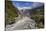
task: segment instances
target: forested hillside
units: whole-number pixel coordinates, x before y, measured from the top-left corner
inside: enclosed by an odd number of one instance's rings
[[[6,1],[5,7],[6,6],[5,14],[6,16],[5,15],[6,19],[6,23],[4,24],[8,24],[12,22],[14,23],[14,18],[18,16],[17,13],[17,8],[16,8],[13,6],[11,1]]]
[[[44,4],[43,6],[36,8],[32,9],[32,13],[31,18],[35,20],[36,22],[36,26],[40,28],[43,28],[44,26]]]

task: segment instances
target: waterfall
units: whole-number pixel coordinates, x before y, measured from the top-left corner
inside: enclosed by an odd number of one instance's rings
[[[26,12],[25,10],[21,11],[23,10],[19,10],[19,11],[21,15],[19,15],[16,19],[16,23],[15,23],[11,25],[6,25],[6,31],[10,31],[19,30],[30,29],[35,29],[35,24],[36,24],[34,20],[30,18],[29,14],[31,13],[28,11]],[[29,17],[28,18],[28,16],[29,16]]]

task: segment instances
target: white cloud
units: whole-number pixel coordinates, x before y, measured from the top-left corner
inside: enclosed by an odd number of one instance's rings
[[[18,7],[17,6],[18,10],[22,10],[23,8],[23,10],[27,9],[31,9],[31,7]]]

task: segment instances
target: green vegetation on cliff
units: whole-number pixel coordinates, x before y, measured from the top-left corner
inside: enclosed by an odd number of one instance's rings
[[[5,7],[6,6],[5,14],[6,20],[6,24],[12,23],[13,22],[14,24],[14,21],[15,23],[14,18],[18,16],[17,12],[17,8],[16,8],[12,5],[12,1],[6,1]]]

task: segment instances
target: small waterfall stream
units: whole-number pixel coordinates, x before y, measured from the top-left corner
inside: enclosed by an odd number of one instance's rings
[[[17,22],[11,25],[6,25],[6,31],[14,31],[15,30],[35,29],[35,25],[36,24],[34,20],[27,16],[26,15],[29,15],[29,14],[24,15],[22,11],[19,11],[22,15],[18,16],[16,20]],[[28,12],[28,11],[27,12]],[[23,16],[22,15],[23,15]]]

